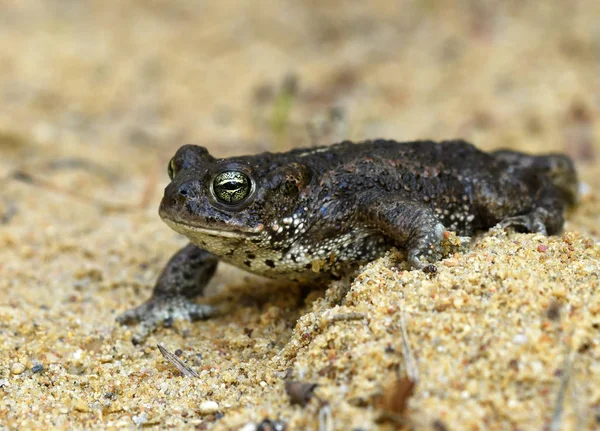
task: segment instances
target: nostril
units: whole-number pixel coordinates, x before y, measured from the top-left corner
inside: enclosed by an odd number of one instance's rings
[[[171,197],[181,203],[185,202],[191,199],[195,199],[198,195],[198,185],[193,182],[194,181],[184,182],[185,183],[174,184],[172,183],[169,187],[168,193]]]
[[[186,186],[182,186],[178,191],[179,195],[183,196],[187,196],[189,195],[189,191],[187,187]]]

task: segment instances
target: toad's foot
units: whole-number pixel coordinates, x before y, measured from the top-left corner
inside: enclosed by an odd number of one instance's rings
[[[540,233],[547,236],[547,230],[544,221],[544,217],[547,212],[543,209],[539,208],[534,211],[523,215],[509,217],[501,221],[499,224],[502,228],[507,228],[511,227],[520,232],[536,233]]]
[[[441,242],[447,229],[439,220],[437,216],[431,208],[421,203],[403,199],[386,201],[367,194],[363,199],[369,203],[360,214],[364,223],[372,229],[377,230],[386,236],[393,239],[397,244],[401,244],[407,251],[408,266],[413,269],[425,269],[429,272],[434,272],[434,267],[430,264],[440,259]]]
[[[170,328],[175,320],[185,320],[192,321],[206,319],[216,314],[216,310],[214,306],[203,304],[197,304],[186,297],[181,295],[174,296],[155,296],[143,304],[135,308],[128,310],[117,317],[117,322],[124,324],[139,322],[139,329],[132,338],[132,343],[136,345],[144,341],[160,325]]]
[[[191,298],[201,295],[205,287],[215,272],[218,261],[216,256],[192,244],[188,244],[174,255],[163,270],[157,281],[151,298],[143,304],[120,315],[117,319],[118,323],[140,322],[140,330],[132,339],[133,344],[138,344],[144,341],[160,324],[165,327],[170,327],[175,320],[187,320],[192,321],[207,318],[215,314],[215,310],[212,306],[199,304],[192,302]]]
[[[426,270],[426,272],[433,272],[434,266],[432,262],[438,261],[441,257],[442,253],[441,242],[447,229],[439,222],[434,224],[432,229],[422,231],[411,240],[408,247],[408,262],[411,268]]]

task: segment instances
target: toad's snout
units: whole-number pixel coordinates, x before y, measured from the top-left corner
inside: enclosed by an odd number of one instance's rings
[[[178,214],[180,215],[189,212],[191,208],[195,207],[200,195],[199,185],[198,181],[192,181],[178,182],[172,181],[166,188],[159,209],[159,213],[163,218]]]

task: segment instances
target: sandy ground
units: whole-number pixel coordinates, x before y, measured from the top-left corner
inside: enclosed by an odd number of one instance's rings
[[[43,1],[25,0],[0,4],[0,429],[164,428],[251,429],[265,419],[284,422],[289,429],[366,430],[400,428],[454,430],[600,429],[600,120],[600,2],[595,0],[528,2],[377,1],[369,2],[273,1]],[[114,316],[148,298],[159,270],[185,240],[167,228],[156,214],[170,156],[182,143],[200,143],[219,156],[376,137],[399,139],[463,137],[486,149],[506,147],[536,152],[561,151],[573,156],[586,186],[581,204],[569,217],[564,236],[547,237],[491,231],[470,248],[439,263],[437,276],[394,269],[398,257],[392,254],[367,266],[357,279],[308,292],[289,286],[277,286],[223,265],[211,286],[210,302],[222,304],[230,311],[218,318],[159,330],[142,347],[130,344],[133,328],[117,326]],[[295,380],[319,384],[307,406],[291,405],[283,384],[289,373]],[[157,352],[156,343],[179,355],[201,378],[185,378]],[[402,397],[409,358],[419,376],[411,397]],[[413,355],[405,353],[407,339]]]

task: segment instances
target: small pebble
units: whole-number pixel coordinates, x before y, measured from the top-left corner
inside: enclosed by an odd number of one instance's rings
[[[144,424],[148,421],[148,417],[146,413],[144,412],[139,415],[136,415],[132,416],[132,419],[134,423],[138,426],[140,426]]]
[[[37,373],[39,373],[43,371],[44,369],[43,365],[41,364],[37,364],[32,367],[32,372]]]
[[[462,306],[464,302],[462,298],[458,297],[455,297],[452,302],[454,307],[457,309],[460,309]]]
[[[10,372],[15,375],[19,375],[23,373],[25,371],[26,367],[22,364],[17,362],[17,363],[12,364]]]
[[[547,251],[547,246],[543,244],[539,244],[537,248],[538,252],[539,252],[543,253]]]
[[[285,383],[285,389],[290,399],[291,404],[297,404],[302,406],[306,406],[313,396],[313,394],[318,385],[315,383],[303,382],[299,381],[287,380]]]
[[[217,402],[213,401],[205,401],[200,404],[199,408],[199,412],[202,414],[213,414],[213,413],[217,412],[219,407]]]
[[[527,343],[528,339],[526,335],[524,334],[518,334],[513,337],[513,343],[518,345],[522,345],[526,343]]]
[[[73,402],[72,406],[76,411],[83,412],[89,412],[90,410],[88,403],[83,399],[78,399]]]
[[[443,263],[445,266],[450,267],[455,267],[459,265],[459,263],[458,259],[454,258],[449,258],[445,260],[444,259]]]

